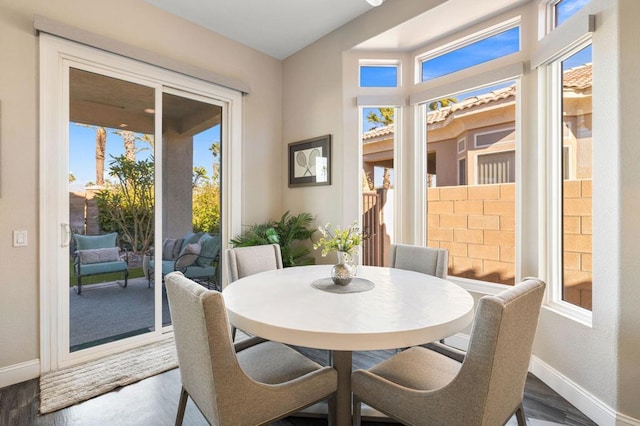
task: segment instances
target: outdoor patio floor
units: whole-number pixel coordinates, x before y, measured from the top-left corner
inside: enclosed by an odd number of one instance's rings
[[[146,278],[128,279],[128,284],[125,289],[117,282],[103,283],[83,286],[81,295],[76,294],[75,289],[70,287],[69,294],[70,320],[70,344],[71,352],[128,337],[148,332],[154,330],[154,285],[150,289]],[[165,325],[170,323],[169,309],[165,290],[162,294],[162,321]]]

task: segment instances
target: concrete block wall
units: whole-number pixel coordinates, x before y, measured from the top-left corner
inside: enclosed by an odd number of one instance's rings
[[[445,248],[449,250],[449,275],[507,284],[514,284],[515,213],[515,184],[496,184],[494,185],[438,187],[428,189],[428,246]]]
[[[428,189],[428,246],[449,249],[449,275],[512,285],[515,281],[515,183],[490,185],[438,187]],[[564,181],[564,236],[565,300],[591,309],[591,261],[592,257],[591,230],[592,216],[591,179]]]

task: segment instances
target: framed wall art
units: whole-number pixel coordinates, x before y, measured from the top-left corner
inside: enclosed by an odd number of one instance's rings
[[[331,135],[326,135],[314,138],[288,144],[288,187],[296,187],[322,185],[331,185]]]

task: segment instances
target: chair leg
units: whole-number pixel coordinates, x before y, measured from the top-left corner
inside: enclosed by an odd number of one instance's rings
[[[119,281],[118,283],[122,288],[126,288],[128,283],[128,273],[129,275],[128,269],[124,271],[124,284],[121,284]]]
[[[526,426],[526,420],[524,412],[523,404],[521,403],[515,412],[518,425],[519,426]]]
[[[236,332],[237,330],[235,326],[232,326],[231,330],[232,338],[232,342],[235,342]]]
[[[353,398],[352,425],[355,426],[360,426],[361,422],[361,402],[359,398],[357,398],[354,394]]]
[[[175,425],[177,426],[182,426],[185,411],[188,395],[187,391],[182,386],[179,401],[178,410]]]
[[[79,275],[77,278],[77,283],[76,292],[79,296],[81,293],[81,278]]]

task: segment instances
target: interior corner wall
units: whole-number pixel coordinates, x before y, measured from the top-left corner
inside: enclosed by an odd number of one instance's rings
[[[282,100],[282,62],[175,16],[140,0],[115,0],[107,2],[88,2],[81,0],[58,2],[0,0],[0,53],[2,60],[0,71],[0,216],[0,269],[2,273],[0,280],[0,374],[20,364],[37,362],[40,355],[39,326],[40,307],[39,302],[39,146],[47,140],[39,141],[39,83],[38,38],[33,28],[34,15],[38,15],[140,48],[156,54],[244,82],[249,86],[250,94],[243,96],[242,163],[223,166],[242,168],[242,199],[242,223],[251,224],[282,214],[282,187],[274,182],[281,182],[284,176],[281,152]],[[12,230],[27,230],[29,246],[16,248],[12,247]]]
[[[285,161],[283,170],[286,174],[287,144],[326,134],[332,134],[331,185],[289,188],[286,175],[282,182],[283,200],[283,209],[293,213],[308,212],[314,216],[317,224],[330,222],[335,225],[346,226],[358,218],[359,212],[358,196],[360,187],[358,157],[359,140],[353,129],[358,129],[358,115],[345,110],[344,102],[355,107],[355,100],[345,99],[343,67],[343,54],[358,44],[380,33],[444,2],[443,0],[414,0],[410,1],[390,0],[355,19],[293,55],[283,61],[283,142],[280,154]],[[318,263],[326,263],[332,260],[317,258]]]
[[[618,354],[617,390],[618,398],[617,409],[620,413],[640,420],[640,341],[640,292],[638,284],[640,273],[640,263],[638,259],[640,236],[640,222],[638,218],[640,207],[640,146],[637,139],[640,134],[640,121],[638,117],[640,90],[638,79],[640,72],[640,56],[638,52],[640,5],[637,0],[619,0],[619,8],[617,12],[619,77],[617,88],[619,96],[615,97],[615,92],[609,94],[608,100],[618,98],[619,124],[619,149],[609,148],[619,152],[620,166],[619,170],[620,180],[619,187],[620,201],[619,242],[620,251],[619,264],[620,288],[616,302],[619,306],[619,316],[620,326],[617,341]],[[613,19],[612,26],[617,23]],[[594,159],[598,158],[594,152]]]
[[[594,108],[593,141],[593,305],[591,325],[582,324],[545,306],[542,311],[533,354],[551,367],[574,396],[584,391],[589,393],[594,403],[577,407],[599,424],[615,424],[616,415],[624,415],[640,419],[640,407],[638,400],[640,367],[638,363],[640,347],[640,305],[636,278],[640,272],[637,259],[640,224],[637,219],[640,198],[637,135],[640,129],[637,120],[637,102],[640,92],[635,76],[640,72],[637,50],[638,31],[635,22],[640,14],[639,3],[634,0],[594,0],[585,7],[591,8],[596,17],[596,30],[593,34],[593,100]],[[562,394],[564,389],[555,388]]]

